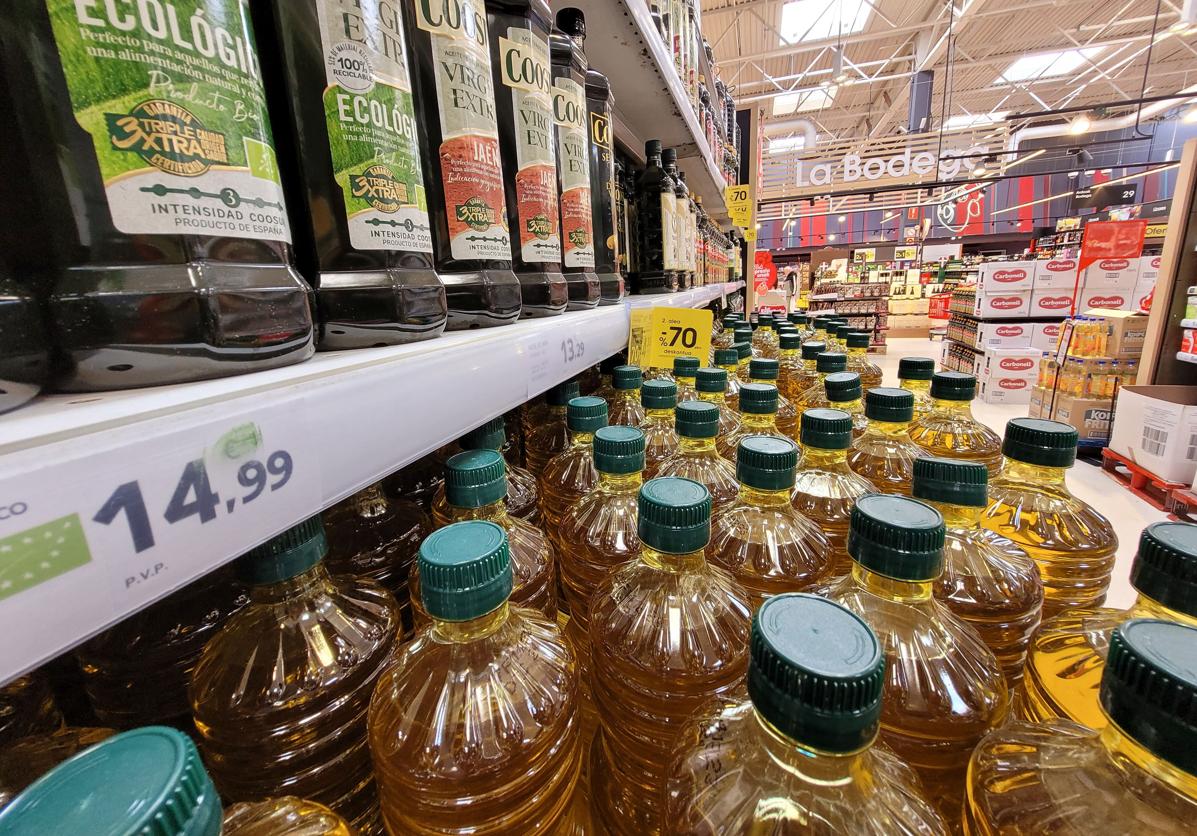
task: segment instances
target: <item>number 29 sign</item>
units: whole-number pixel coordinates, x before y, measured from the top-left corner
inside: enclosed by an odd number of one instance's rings
[[[654,307],[647,309],[633,310],[630,323],[631,331],[629,342],[629,363],[645,368],[660,368],[671,369],[675,358],[689,356],[697,357],[702,365],[708,365],[713,317],[711,310],[701,309]]]

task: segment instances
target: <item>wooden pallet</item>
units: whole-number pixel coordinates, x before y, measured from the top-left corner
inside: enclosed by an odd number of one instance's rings
[[[1170,513],[1172,509],[1172,493],[1177,490],[1183,490],[1189,488],[1186,484],[1166,481],[1125,457],[1105,447],[1102,451],[1102,469],[1116,481],[1157,509]]]

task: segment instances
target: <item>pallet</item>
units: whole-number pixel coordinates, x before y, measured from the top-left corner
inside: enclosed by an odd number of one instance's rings
[[[1102,451],[1102,470],[1133,493],[1159,510],[1170,513],[1172,509],[1172,493],[1177,490],[1183,490],[1189,488],[1186,484],[1166,481],[1125,457],[1105,447]]]

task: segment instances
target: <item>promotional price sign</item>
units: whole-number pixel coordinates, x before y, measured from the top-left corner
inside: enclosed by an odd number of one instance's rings
[[[894,261],[912,261],[917,259],[918,255],[918,248],[913,246],[907,247],[896,247],[894,253]]]
[[[746,185],[725,186],[725,201],[730,219],[733,224],[745,229],[753,226],[754,203],[751,186]]]
[[[871,263],[876,261],[876,248],[864,248],[853,251],[853,259],[855,263]]]
[[[656,307],[647,309],[636,309],[631,312],[628,362],[643,369],[652,368],[672,369],[674,359],[678,357],[694,356],[704,365],[708,364],[713,316],[711,310]]]

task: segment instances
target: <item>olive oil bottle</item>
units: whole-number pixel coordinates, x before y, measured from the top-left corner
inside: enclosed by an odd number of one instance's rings
[[[672,181],[662,164],[662,146],[660,140],[648,140],[645,145],[646,164],[635,181],[635,205],[638,231],[637,268],[632,281],[633,291],[638,294],[668,293],[677,290],[677,274],[667,263],[665,254],[673,245],[672,208],[675,196]]]

